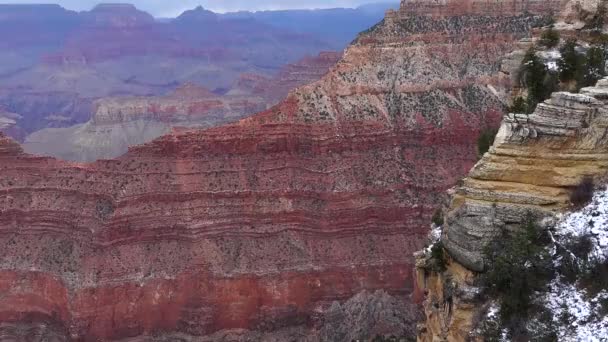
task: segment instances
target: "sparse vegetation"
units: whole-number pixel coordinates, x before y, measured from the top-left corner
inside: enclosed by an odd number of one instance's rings
[[[485,153],[489,151],[490,148],[494,143],[495,138],[498,132],[498,130],[494,129],[484,129],[478,138],[477,143],[478,149],[478,153],[480,157],[484,155]]]
[[[439,207],[434,213],[432,218],[432,222],[437,226],[442,226],[444,222],[444,219],[442,210]]]
[[[552,27],[550,27],[542,32],[541,37],[540,44],[548,48],[552,48],[556,47],[559,43],[560,39],[560,35],[558,31],[557,31]]]
[[[577,207],[581,207],[587,204],[592,200],[594,192],[594,183],[593,178],[589,177],[584,177],[579,184],[574,187],[571,191],[570,196],[570,201],[573,206]]]
[[[447,257],[445,252],[444,247],[441,241],[439,241],[432,245],[431,249],[431,253],[430,268],[433,272],[440,273],[444,272],[447,268]]]
[[[533,216],[529,215],[520,229],[512,233],[504,230],[504,235],[489,246],[486,251],[487,267],[487,272],[480,277],[486,295],[497,299],[500,305],[500,318],[501,326],[507,328],[511,336],[526,336],[526,320],[536,313],[541,313],[542,308],[536,307],[533,300],[535,292],[544,289],[553,277],[552,264],[550,256],[545,246],[550,242],[547,232],[541,229],[534,221]]]

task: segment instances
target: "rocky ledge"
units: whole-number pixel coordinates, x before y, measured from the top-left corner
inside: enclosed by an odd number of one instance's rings
[[[418,285],[428,293],[425,302],[426,322],[420,329],[419,341],[454,340],[464,340],[470,338],[475,329],[474,320],[484,306],[477,301],[476,277],[478,273],[487,269],[484,260],[486,247],[506,230],[513,230],[520,226],[530,213],[538,217],[550,217],[568,208],[570,191],[586,177],[604,177],[608,169],[608,79],[603,79],[595,87],[583,88],[579,94],[559,92],[543,103],[531,115],[509,114],[505,116],[493,147],[475,166],[464,180],[450,192],[450,202],[445,211],[445,220],[441,241],[451,260],[446,271],[438,274],[427,269],[430,255],[428,250],[417,254]]]
[[[563,209],[568,205],[570,189],[577,185],[584,176],[596,176],[606,172],[608,154],[605,150],[608,141],[605,137],[608,117],[608,109],[601,99],[606,97],[608,91],[603,80],[597,87],[582,90],[581,94],[555,93],[531,115],[511,114],[505,117],[494,146],[472,170],[461,186],[456,188],[449,211],[448,224],[444,239],[446,248],[456,260],[472,270],[482,271],[484,267],[482,253],[483,246],[496,237],[505,226],[518,225],[528,211],[550,212]]]

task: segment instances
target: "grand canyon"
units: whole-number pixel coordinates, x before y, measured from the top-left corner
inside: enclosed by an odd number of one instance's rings
[[[319,79],[337,60],[342,50],[358,32],[381,19],[385,9],[397,4],[386,3],[363,6],[357,9],[333,9],[302,12],[294,11],[246,12],[219,14],[200,7],[185,11],[174,19],[158,19],[130,4],[101,4],[88,11],[76,12],[54,5],[0,5],[1,43],[0,62],[0,130],[21,142],[26,142],[24,148],[29,152],[79,161],[91,161],[101,158],[117,157],[126,152],[128,145],[147,142],[169,131],[174,126],[211,126],[235,120],[268,108],[278,102],[293,88]],[[193,84],[206,88],[217,96],[216,100],[224,103],[223,111],[214,105],[210,114],[205,107],[198,110],[170,113],[168,118],[155,117],[147,108],[136,113],[137,117],[126,117],[108,127],[93,119],[100,107],[109,108],[133,112],[133,105],[123,98],[134,98],[160,104],[180,87]],[[123,141],[104,147],[95,142],[110,138],[99,131],[127,132],[129,136],[121,135]],[[72,135],[72,146],[57,142],[55,136]],[[340,27],[319,23],[322,18],[331,23],[343,23]],[[137,120],[150,124],[151,128],[134,125]],[[97,135],[97,141],[90,142],[88,137]],[[318,22],[313,28],[306,22]]]
[[[572,11],[596,4],[575,5],[567,0],[445,0],[404,0],[394,9],[388,9],[381,20],[355,36],[342,53],[343,36],[337,33],[322,40],[312,31],[297,34],[275,28],[271,14],[263,12],[218,15],[198,7],[165,24],[128,5],[107,5],[60,20],[65,27],[48,35],[26,34],[16,37],[25,46],[62,45],[57,54],[44,54],[42,64],[2,75],[0,137],[0,339],[14,341],[411,341],[448,341],[489,340],[477,333],[476,323],[491,300],[471,300],[476,278],[485,272],[483,250],[500,231],[520,225],[527,209],[548,216],[568,210],[568,192],[585,177],[603,175],[608,166],[605,149],[608,78],[575,94],[556,92],[529,114],[511,113],[512,98],[530,85],[519,82],[523,56],[545,28],[556,26],[565,37],[582,29]],[[442,230],[435,238],[448,266],[436,269],[428,237],[435,213],[443,211]],[[485,132],[501,128],[487,154],[478,150],[478,138]],[[210,39],[184,27],[221,25],[223,34]],[[116,65],[132,69],[131,77],[112,85]],[[144,65],[170,62],[162,73],[146,75]],[[51,77],[19,88],[25,78],[43,74]],[[183,75],[174,74],[177,62],[187,64]],[[63,10],[53,6],[45,10],[66,16]],[[209,71],[193,65],[202,58]],[[142,41],[134,45],[121,43],[120,39]],[[60,119],[54,111],[65,108]]]

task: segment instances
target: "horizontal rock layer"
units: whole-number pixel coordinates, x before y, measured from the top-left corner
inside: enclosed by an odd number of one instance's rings
[[[115,158],[127,152],[129,146],[146,143],[162,135],[170,133],[174,128],[184,127],[207,128],[234,121],[264,110],[277,103],[296,87],[319,80],[339,60],[341,53],[325,52],[315,57],[306,57],[296,63],[288,64],[274,78],[267,78],[257,75],[245,74],[226,95],[218,95],[204,88],[191,83],[184,84],[166,96],[113,97],[97,100],[93,105],[93,117],[86,123],[64,128],[47,128],[31,134],[25,139],[24,148],[26,152],[30,153],[56,157],[67,160],[88,162],[103,159]]]
[[[486,247],[506,230],[516,230],[530,214],[540,218],[550,216],[564,210],[570,206],[569,194],[586,177],[604,177],[608,169],[608,79],[603,79],[595,87],[583,88],[579,94],[560,92],[552,94],[551,98],[538,106],[532,115],[512,114],[505,116],[493,147],[475,166],[464,181],[451,192],[451,201],[447,210],[441,241],[449,255],[451,261],[446,272],[439,274],[428,270],[427,263],[430,257],[428,252],[417,253],[418,279],[419,285],[427,290],[427,297],[425,301],[426,321],[420,328],[419,341],[455,340],[470,339],[475,333],[475,321],[484,304],[475,299],[479,289],[475,286],[477,274],[487,269],[484,258]]]
[[[476,14],[477,15],[486,15],[490,13],[497,15],[509,16],[518,15],[525,12],[537,14],[559,13],[570,0],[530,0],[526,1],[510,0],[502,0],[498,1],[486,0],[469,0],[465,1],[459,0],[442,0],[438,1],[420,0],[401,0],[400,14],[405,15],[410,15],[414,14],[419,15],[447,16]]]
[[[473,169],[453,196],[444,242],[451,255],[468,268],[478,271],[483,270],[483,247],[498,235],[507,226],[519,224],[528,211],[545,213],[561,210],[568,206],[570,189],[576,186],[584,176],[602,176],[608,167],[608,154],[605,150],[608,143],[606,136],[608,125],[608,108],[602,100],[607,100],[608,88],[602,80],[596,87],[583,89],[580,94],[554,93],[551,99],[540,105],[532,115],[511,114],[505,117],[493,148]]]
[[[35,330],[45,321],[51,335],[63,332],[72,339],[109,340],[145,335],[166,336],[178,332],[194,336],[207,335],[226,329],[273,330],[301,325],[319,333],[314,317],[322,317],[323,327],[333,327],[331,309],[362,291],[382,290],[400,300],[399,318],[409,309],[407,296],[412,292],[412,253],[422,246],[430,217],[440,201],[441,193],[454,184],[476,161],[476,142],[480,129],[498,125],[509,80],[500,74],[501,59],[542,18],[522,15],[514,17],[464,16],[389,19],[361,36],[346,52],[342,60],[320,81],[294,91],[277,107],[230,125],[206,130],[180,131],[134,148],[119,159],[86,164],[66,162],[23,154],[16,144],[4,138],[0,139],[0,262],[3,296],[0,305],[0,321],[8,321],[5,335],[24,324]],[[358,338],[369,338],[371,332],[413,334],[410,321],[382,330],[379,316],[362,304],[360,311],[374,326],[357,333]]]

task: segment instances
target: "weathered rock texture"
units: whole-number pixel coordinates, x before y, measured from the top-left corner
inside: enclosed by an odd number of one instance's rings
[[[463,181],[452,193],[441,240],[452,260],[447,271],[439,275],[424,270],[427,257],[422,253],[418,255],[418,275],[420,286],[427,289],[428,294],[425,304],[427,319],[419,337],[420,341],[456,341],[468,339],[474,330],[474,319],[484,305],[476,300],[477,289],[473,285],[477,272],[484,272],[484,248],[506,229],[516,229],[530,212],[544,217],[568,208],[570,190],[586,176],[604,176],[608,170],[608,79],[600,81],[596,87],[584,88],[580,94],[556,92],[531,115],[509,114],[504,119],[494,145]]]
[[[476,162],[476,140],[482,127],[498,125],[503,109],[502,96],[510,86],[508,79],[500,74],[501,59],[541,18],[529,15],[446,15],[442,17],[410,15],[410,4],[404,3],[399,14],[391,12],[386,20],[358,38],[335,67],[322,80],[292,92],[285,101],[269,110],[227,126],[204,130],[180,131],[132,149],[121,158],[83,165],[27,155],[12,140],[0,139],[0,284],[0,321],[7,322],[5,335],[27,331],[46,331],[73,339],[114,340],[145,336],[158,340],[177,333],[187,337],[208,335],[233,329],[245,329],[253,335],[299,328],[317,340],[369,339],[373,333],[414,336],[409,295],[413,288],[413,252],[422,246],[428,222],[442,195]],[[363,330],[355,331],[343,322],[356,318]],[[308,340],[307,336],[289,335],[288,340]],[[393,319],[384,316],[393,311]]]

